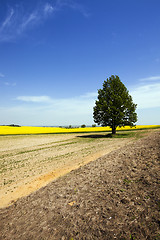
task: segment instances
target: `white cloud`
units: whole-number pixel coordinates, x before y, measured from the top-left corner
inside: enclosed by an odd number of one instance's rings
[[[13,16],[14,12],[13,8],[12,10],[11,8],[10,11],[6,18],[3,22],[1,26],[0,30],[4,29],[7,25],[10,25],[12,16]]]
[[[139,80],[143,82],[144,81],[156,81],[160,80],[160,76],[150,76],[152,77],[142,78]]]
[[[14,107],[6,107],[0,109],[2,118],[0,119],[1,124],[8,124],[13,123],[23,125],[56,125],[60,126],[69,125],[79,125],[83,124],[89,125],[93,124],[93,109],[95,102],[98,93],[94,92],[90,92],[83,95],[70,98],[52,98],[48,96],[17,96]],[[134,87],[130,93],[133,98],[133,101],[138,104],[138,110],[137,108],[139,122],[137,123],[144,124],[158,124],[159,118],[159,113],[156,112],[160,109],[160,83],[156,83],[154,84],[150,84],[142,85]],[[146,117],[151,111],[151,115],[146,118]]]
[[[23,32],[34,26],[42,21],[45,21],[46,17],[48,17],[48,14],[53,12],[53,9],[51,5],[47,4],[40,5],[37,7],[29,11],[28,12],[26,8],[25,10],[22,4],[17,6],[13,8],[10,8],[9,13],[6,17],[2,23],[0,23],[0,42],[11,41],[18,37],[19,36],[21,36]]]
[[[19,96],[15,99],[18,100],[26,102],[32,102],[39,103],[46,102],[44,103],[49,102],[51,101],[51,98],[47,96]]]
[[[83,98],[94,98],[94,100],[97,96],[97,92],[89,92],[83,95],[80,96]]]
[[[2,23],[0,23],[0,42],[6,41],[10,41],[15,33],[16,32],[16,28],[15,24],[16,20],[16,14],[14,9],[12,8],[10,8],[8,12],[9,12],[6,16],[6,17]]]
[[[3,42],[12,41],[21,36],[25,32],[29,29],[38,25],[41,23],[46,21],[46,19],[53,15],[56,12],[61,9],[65,7],[81,12],[84,16],[88,16],[88,14],[85,10],[83,6],[78,4],[71,0],[57,0],[54,5],[54,7],[49,3],[48,2],[44,4],[43,3],[39,3],[39,5],[29,10],[26,8],[24,9],[23,3],[17,4],[16,6],[9,9],[9,13],[7,14],[5,19],[0,24],[0,42]]]
[[[135,87],[131,92],[131,96],[133,97],[134,102],[138,105],[137,107],[138,109],[142,109],[153,108],[160,107],[160,83],[156,83],[152,84],[148,84]]]
[[[97,93],[95,92],[89,92],[91,93],[87,93],[83,95],[71,98],[63,98],[55,99],[48,96],[19,96],[15,99],[18,100],[28,102],[38,102],[36,103],[41,102],[39,103],[43,102],[50,103],[58,105],[64,105],[66,102],[68,106],[68,103],[72,103],[70,105],[74,104],[76,101],[76,103],[81,102],[86,102],[90,101],[95,100],[96,96],[97,98]]]
[[[82,96],[79,96],[71,98],[52,98],[48,96],[19,96],[15,99],[19,101],[14,108],[10,108],[5,115],[8,115],[8,118],[12,119],[11,116],[13,114],[15,119],[17,119],[17,122],[13,119],[12,122],[16,122],[22,125],[70,125],[68,124],[75,125],[79,125],[84,123],[87,124],[93,124],[93,108],[95,101],[95,93],[87,93]],[[21,103],[21,102],[25,102],[25,105]],[[18,121],[18,115],[20,120],[22,121]]]
[[[44,6],[44,13],[47,14],[51,14],[54,10],[53,6],[48,3]]]
[[[26,111],[30,115],[29,111],[35,114],[35,118],[37,119],[37,125],[57,125],[80,124],[83,122],[86,124],[93,124],[93,108],[95,104],[95,100],[97,99],[98,92],[90,92],[83,95],[70,98],[52,98],[48,96],[20,96],[15,99],[21,101],[26,102],[25,107],[23,104],[24,110],[22,111]],[[155,108],[160,107],[160,83],[156,83],[150,84],[141,85],[134,87],[130,93],[133,98],[134,103],[138,104],[137,109],[138,111],[151,108]],[[39,122],[46,122],[43,124]],[[34,104],[28,104],[32,102]]]
[[[21,25],[19,27],[19,33],[24,31],[28,26],[33,24],[37,22],[39,18],[37,14],[33,12],[34,13],[32,13],[28,16],[23,19],[25,20],[23,20]]]

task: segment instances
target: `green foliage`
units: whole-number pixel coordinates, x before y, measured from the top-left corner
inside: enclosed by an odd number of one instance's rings
[[[81,128],[85,128],[86,126],[87,125],[83,124],[82,123]]]
[[[113,75],[107,79],[103,84],[103,89],[99,89],[98,92],[98,100],[96,100],[94,109],[93,110],[93,115],[95,123],[99,125],[106,126],[110,126],[112,129],[112,134],[116,134],[116,128],[119,126],[134,126],[134,124],[137,120],[137,115],[135,111],[137,105],[133,103],[132,97],[130,96],[128,91],[124,84],[121,81],[118,76]]]

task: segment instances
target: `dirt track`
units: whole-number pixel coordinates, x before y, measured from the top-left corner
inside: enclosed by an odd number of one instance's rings
[[[158,240],[160,236],[159,223],[159,206],[160,202],[159,183],[160,134],[160,132],[156,132],[134,143],[112,152],[94,161],[87,164],[56,180],[29,196],[19,200],[13,205],[7,208],[0,210],[0,216],[1,220],[0,225],[1,232],[0,239],[7,240],[19,239],[24,240],[40,240],[44,239],[48,240],[95,239],[116,239],[120,240],[129,239],[142,239]]]

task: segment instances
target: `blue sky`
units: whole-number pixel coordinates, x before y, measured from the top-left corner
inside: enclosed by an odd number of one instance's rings
[[[160,124],[160,13],[159,15],[160,4],[160,0],[38,0],[0,0],[0,109],[1,115],[0,120],[0,124],[41,125],[79,125],[84,124],[89,125],[94,123],[93,118],[93,108],[97,95],[97,90],[102,87],[104,80],[112,75],[118,75],[129,91],[133,98],[134,102],[138,104],[137,110],[138,116],[138,120],[137,124]]]

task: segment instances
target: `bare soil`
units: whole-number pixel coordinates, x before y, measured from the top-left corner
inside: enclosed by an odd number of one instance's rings
[[[98,148],[99,150],[104,139],[104,149],[107,148],[110,141],[116,141],[123,144],[109,153],[85,165],[80,167],[61,177],[53,181],[44,187],[27,196],[22,198],[15,202],[9,207],[0,209],[0,240],[33,240],[45,240],[67,240],[84,239],[88,240],[95,239],[119,239],[117,240],[137,239],[141,240],[145,239],[156,240],[160,239],[160,221],[159,217],[160,205],[159,176],[160,142],[160,131],[148,132],[146,137],[135,141],[135,139],[110,139],[100,136],[95,137],[92,135],[79,138],[86,147],[95,141],[95,147],[99,142]],[[85,151],[81,151],[82,158],[89,157]]]
[[[115,139],[107,138],[105,133],[100,135],[98,134],[91,135],[85,134],[62,134],[44,135],[12,136],[0,136],[0,169],[1,173],[0,180],[0,207],[5,207],[11,204],[19,198],[25,196],[47,184],[53,180],[69,172],[114,150],[122,147],[136,140],[135,138],[127,139]]]

